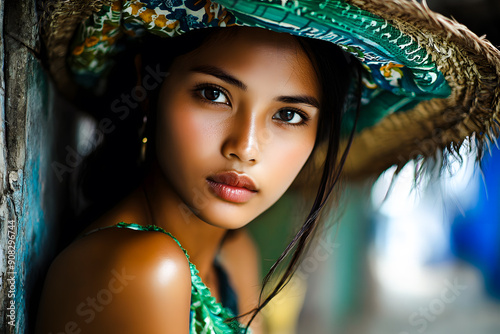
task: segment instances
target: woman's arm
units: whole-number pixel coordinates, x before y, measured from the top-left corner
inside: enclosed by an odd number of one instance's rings
[[[260,262],[257,248],[252,238],[244,228],[239,230],[231,231],[231,235],[227,237],[222,246],[220,253],[221,262],[229,277],[238,297],[238,307],[241,314],[251,311],[257,306],[261,287],[260,281],[259,266]],[[259,334],[263,333],[262,317],[259,315],[253,322],[251,326],[253,334]],[[240,321],[245,325],[251,317],[243,317]]]
[[[38,315],[37,334],[62,333],[79,333],[108,334],[112,333],[185,334],[189,333],[189,316],[191,289],[191,279],[188,261],[179,246],[168,235],[117,229],[109,229],[95,233],[76,241],[62,253],[58,257],[52,265],[46,279]]]

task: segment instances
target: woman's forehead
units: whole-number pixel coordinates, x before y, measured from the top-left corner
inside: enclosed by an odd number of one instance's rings
[[[316,73],[310,59],[296,38],[291,35],[273,32],[258,28],[239,28],[224,29],[214,32],[200,47],[189,53],[178,58],[173,65],[173,69],[180,68],[190,71],[194,68],[205,67],[216,67],[229,72],[236,76],[249,81],[270,80],[277,84],[281,82],[284,84],[290,81],[297,83],[300,89],[314,90],[318,87]]]

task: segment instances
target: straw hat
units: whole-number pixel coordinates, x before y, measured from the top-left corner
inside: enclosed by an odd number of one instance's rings
[[[56,0],[45,2],[42,29],[49,69],[59,89],[69,97],[74,96],[79,86],[97,88],[112,64],[112,59],[127,42],[148,33],[166,37],[176,36],[190,30],[206,27],[239,25],[259,27],[333,42],[360,60],[363,65],[363,95],[358,132],[355,137],[343,173],[352,178],[374,177],[394,164],[400,168],[413,159],[434,159],[441,161],[451,155],[456,155],[463,143],[473,143],[480,158],[484,146],[496,141],[499,134],[500,52],[482,37],[478,37],[464,26],[430,10],[425,3],[405,0],[216,0],[144,0],[140,1]]]

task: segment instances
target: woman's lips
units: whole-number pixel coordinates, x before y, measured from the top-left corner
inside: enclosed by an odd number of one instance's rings
[[[250,200],[257,192],[257,187],[251,178],[245,175],[239,174],[235,172],[222,172],[208,177],[207,182],[211,190],[220,198],[227,201],[237,203],[244,203]]]

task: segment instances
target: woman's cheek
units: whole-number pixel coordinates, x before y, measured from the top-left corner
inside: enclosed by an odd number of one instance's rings
[[[293,140],[286,139],[273,143],[272,148],[265,157],[269,162],[267,163],[268,177],[267,177],[269,185],[280,189],[281,194],[290,186],[304,165],[312,151],[315,142],[308,137],[299,136]]]
[[[174,109],[170,116],[171,143],[174,147],[178,157],[185,156],[186,161],[183,163],[194,163],[208,159],[213,152],[217,143],[217,134],[221,132],[217,125],[217,120],[212,116],[204,112],[204,110],[188,104],[184,104]]]

